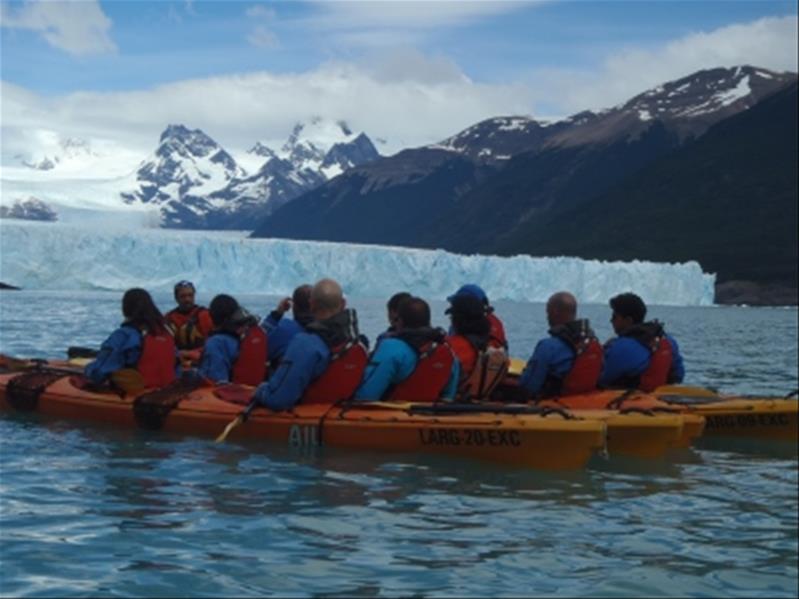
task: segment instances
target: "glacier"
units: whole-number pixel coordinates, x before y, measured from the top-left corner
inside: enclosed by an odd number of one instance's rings
[[[330,276],[339,281],[349,297],[385,298],[402,289],[428,299],[443,299],[465,283],[477,283],[484,288],[492,301],[544,302],[555,291],[566,290],[573,292],[581,303],[605,303],[613,295],[630,290],[638,294],[649,304],[689,306],[713,305],[715,274],[704,273],[697,262],[674,264],[639,261],[611,262],[564,257],[536,258],[525,256],[504,257],[454,254],[444,251],[339,243],[245,238],[246,232],[218,232],[133,228],[109,224],[88,226],[3,219],[0,223],[0,281],[27,289],[60,290],[122,290],[136,286],[153,291],[171,290],[176,280],[189,279],[205,293],[269,293],[277,295],[288,294],[299,284]]]

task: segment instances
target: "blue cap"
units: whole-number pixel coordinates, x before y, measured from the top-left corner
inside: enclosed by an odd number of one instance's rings
[[[482,288],[475,284],[466,284],[459,288],[456,293],[448,297],[447,301],[451,302],[456,296],[465,295],[470,295],[478,299],[487,304],[488,303],[488,299]]]

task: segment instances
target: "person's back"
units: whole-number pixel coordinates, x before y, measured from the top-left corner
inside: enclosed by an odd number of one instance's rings
[[[323,279],[314,285],[311,293],[310,306],[314,320],[292,338],[278,367],[266,383],[260,384],[253,397],[261,405],[273,410],[289,410],[299,403],[333,403],[351,396],[360,380],[366,361],[366,352],[360,342],[355,310],[347,309],[340,285],[331,279]]]
[[[396,333],[383,339],[377,346],[369,361],[361,384],[355,394],[355,400],[374,401],[381,399],[403,401],[435,401],[439,399],[452,399],[456,393],[460,367],[446,341],[445,331],[431,327],[429,306],[421,298],[410,298],[403,302],[399,310]]]
[[[176,350],[173,338],[167,329],[163,317],[156,307],[147,291],[139,288],[127,290],[122,299],[122,310],[125,320],[102,344],[96,357],[84,369],[85,376],[93,383],[100,384],[108,381],[128,392],[136,392],[143,389],[166,386],[175,379],[180,367],[176,365]]]
[[[606,343],[604,353],[604,366],[599,383],[602,388],[637,388],[647,391],[652,391],[660,385],[682,382],[685,373],[683,361],[676,340],[664,331],[662,323],[656,321],[644,322],[646,307],[640,297],[631,293],[623,293],[609,300],[612,311],[611,323],[618,336]]]
[[[399,313],[399,307],[403,302],[412,297],[410,293],[402,291],[394,294],[388,301],[386,307],[389,326],[385,331],[377,336],[375,344],[379,344],[384,339],[393,335],[397,332],[397,324]]]
[[[268,356],[269,364],[273,370],[277,367],[293,337],[304,331],[306,326],[313,320],[310,308],[310,298],[312,290],[312,286],[305,284],[295,288],[291,298],[283,298],[275,309],[261,321],[260,325],[267,335],[269,352]],[[285,318],[285,313],[291,308],[293,318]]]
[[[266,375],[267,341],[265,334],[257,325],[257,320],[239,305],[235,298],[225,294],[219,294],[210,303],[210,312],[214,325],[214,329],[206,342],[198,370],[199,375],[217,384],[232,382],[251,385],[256,385],[263,381]]]
[[[504,326],[500,318],[496,315],[493,307],[490,303],[486,293],[481,287],[475,284],[467,284],[460,287],[455,294],[448,296],[447,300],[451,303],[456,297],[467,296],[473,297],[481,301],[484,307],[486,317],[489,323],[489,345],[493,347],[502,348],[507,352],[508,348],[508,344]]]
[[[483,302],[469,294],[456,295],[452,298],[450,307],[445,311],[451,318],[450,335],[446,338],[460,364],[460,374],[458,388],[458,395],[461,399],[479,401],[487,399],[493,390],[501,381],[507,372],[509,361],[507,354],[503,348],[491,343],[491,325],[486,313],[486,308]]]
[[[567,292],[557,292],[550,297],[546,306],[547,320],[550,328],[548,337],[538,342],[519,380],[519,385],[534,397],[548,397],[586,392],[596,389],[602,366],[602,350],[587,319],[577,319],[577,302],[575,297]]]

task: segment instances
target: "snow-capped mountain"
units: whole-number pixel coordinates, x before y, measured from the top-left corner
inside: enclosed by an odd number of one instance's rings
[[[541,123],[526,117],[504,117],[485,120],[435,145],[410,149],[354,169],[308,193],[273,213],[254,232],[254,236],[434,247],[465,253],[501,253],[536,252],[536,241],[565,214],[573,214],[638,171],[703,138],[708,129],[763,102],[797,79],[795,73],[778,74],[758,68],[744,66],[701,71],[646,91],[617,106],[599,112],[585,111],[553,123]]]
[[[315,117],[308,126],[298,122],[279,152],[258,141],[247,153],[247,164],[261,164],[254,173],[249,173],[229,154],[200,129],[191,130],[182,125],[169,125],[162,134],[153,158],[142,163],[136,174],[136,189],[121,193],[125,203],[153,203],[160,207],[164,226],[183,228],[234,228],[251,226],[253,218],[260,218],[306,191],[310,190],[347,169],[378,157],[377,152],[366,134],[355,135],[344,122],[331,123]]]
[[[479,163],[499,164],[520,153],[556,146],[574,146],[589,143],[607,143],[620,139],[636,139],[657,121],[681,140],[698,137],[715,123],[752,106],[796,77],[796,73],[778,73],[750,66],[741,66],[732,68],[718,68],[699,71],[683,78],[668,82],[639,94],[623,104],[600,111],[584,111],[559,121],[549,123],[522,116],[497,117],[480,122],[449,138],[427,147],[457,152]]]
[[[26,220],[51,221],[58,220],[57,213],[46,203],[34,197],[30,197],[24,200],[18,200],[10,207],[4,206],[0,206],[0,218],[10,218]]]
[[[56,134],[48,131],[39,133],[41,145],[40,150],[29,155],[18,154],[15,157],[20,164],[31,169],[46,171],[52,170],[60,166],[67,167],[96,159],[100,154],[93,149],[89,141],[74,137],[62,138]]]

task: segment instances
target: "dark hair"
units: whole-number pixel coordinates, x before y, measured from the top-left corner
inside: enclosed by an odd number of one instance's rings
[[[490,329],[490,324],[486,315],[486,309],[485,305],[481,300],[474,296],[465,294],[453,297],[450,307],[444,312],[451,315],[452,326],[455,334],[465,335],[488,336]]]
[[[213,298],[209,306],[209,311],[213,322],[215,326],[220,327],[228,321],[239,308],[239,304],[232,296],[225,294],[219,294]]]
[[[159,334],[166,331],[165,321],[161,313],[155,305],[150,294],[145,290],[141,288],[130,288],[124,294],[122,300],[122,311],[126,321],[140,329],[144,329],[155,334]]]
[[[388,300],[387,307],[388,311],[393,312],[398,312],[400,305],[404,302],[413,297],[410,293],[404,291],[396,293]]]
[[[402,322],[404,328],[410,328],[429,327],[431,318],[429,306],[425,300],[415,297],[411,297],[400,303],[398,310],[398,315]]]
[[[305,284],[297,287],[294,291],[292,297],[293,313],[296,315],[302,315],[309,314],[311,310],[310,307],[310,300],[313,288],[310,284]]]
[[[647,310],[646,306],[641,298],[635,294],[630,292],[620,294],[610,299],[609,303],[612,310],[623,317],[628,317],[632,318],[634,325],[643,322],[646,315]]]
[[[195,285],[190,281],[186,280],[182,280],[175,284],[173,290],[173,294],[175,299],[177,299],[179,291],[184,288],[189,288],[196,293]]]

